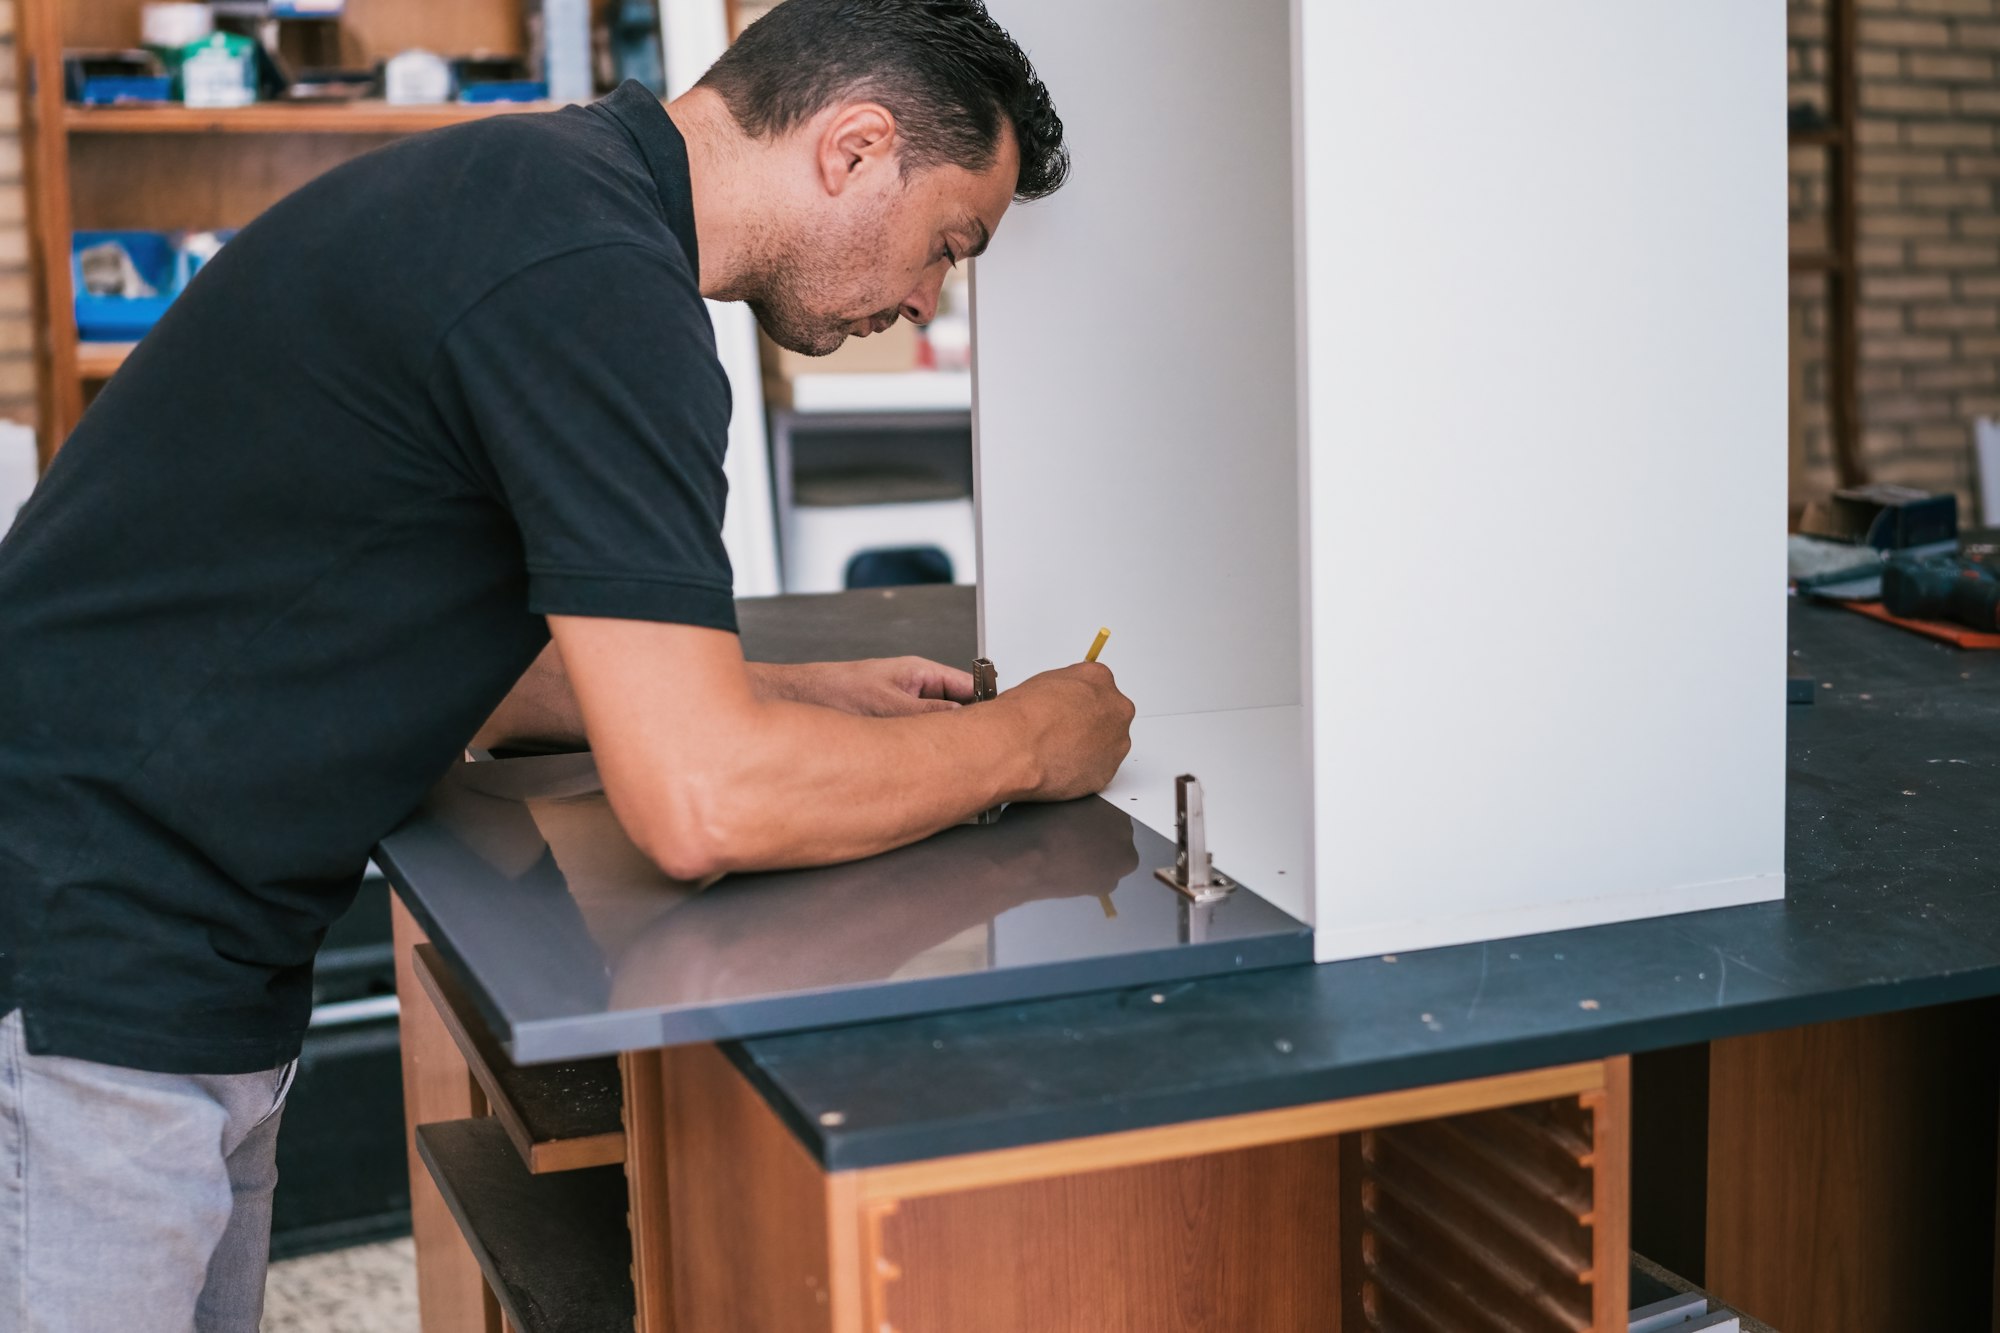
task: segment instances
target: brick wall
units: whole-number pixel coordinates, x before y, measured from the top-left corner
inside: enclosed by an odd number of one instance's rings
[[[14,47],[15,0],[0,0],[0,416],[33,424],[36,414],[33,350],[35,332],[31,308],[28,256]]]
[[[2000,0],[1859,0],[1857,193],[1863,461],[1873,478],[1971,494],[1970,422],[1979,415],[2000,417]],[[1826,312],[1822,279],[1802,274],[1792,278],[1793,298],[1806,335],[1794,350],[1804,361],[1806,441],[1810,483],[1821,491],[1833,483],[1824,406]],[[1792,100],[1824,104],[1826,0],[1790,0]],[[1801,147],[1792,150],[1792,213],[1795,245],[1810,249],[1823,238],[1826,185],[1824,151]]]

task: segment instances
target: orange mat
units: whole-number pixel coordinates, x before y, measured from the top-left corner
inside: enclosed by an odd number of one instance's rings
[[[1955,623],[1898,617],[1888,613],[1881,602],[1844,601],[1840,604],[1861,615],[1966,649],[2000,650],[2000,633],[1983,633]]]

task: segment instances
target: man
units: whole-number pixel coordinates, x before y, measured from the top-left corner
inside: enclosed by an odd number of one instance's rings
[[[674,877],[842,861],[914,841],[1003,800],[1060,800],[1099,790],[1125,754],[1131,709],[1100,666],[1052,671],[972,710],[963,672],[912,660],[784,669],[747,667],[738,647],[721,525],[728,391],[700,297],[749,301],[775,340],[808,354],[932,312],[945,271],[988,245],[1011,198],[1048,194],[1067,170],[1059,120],[1024,55],[975,0],[791,0],[752,28],[696,88],[666,108],[631,84],[594,107],[487,121],[405,141],[332,172],[276,206],[229,244],[105,389],[0,548],[0,1246],[0,1328],[253,1330],[260,1310],[278,1115],[308,1013],[311,959],[325,928],[349,903],[367,853],[473,739],[589,736],[614,810],[638,844]]]

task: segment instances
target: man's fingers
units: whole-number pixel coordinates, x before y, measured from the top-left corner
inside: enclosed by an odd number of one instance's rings
[[[957,710],[961,705],[948,700],[919,697],[897,691],[886,691],[875,707],[869,710],[878,716],[888,717],[917,715]]]
[[[971,703],[974,699],[974,682],[970,672],[921,658],[909,658],[906,662],[909,673],[907,679],[915,688],[913,692],[927,699],[952,701],[958,703]]]

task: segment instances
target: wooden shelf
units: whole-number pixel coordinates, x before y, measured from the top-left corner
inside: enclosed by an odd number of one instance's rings
[[[573,1330],[633,1329],[636,1301],[631,1269],[633,1253],[627,1221],[628,1193],[623,1172],[617,1166],[602,1166],[551,1175],[533,1176],[523,1168],[503,1127],[491,1117],[421,1124],[414,1129],[416,1149],[513,1329],[526,1333],[568,1333]]]
[[[1804,272],[1832,272],[1844,267],[1838,255],[1825,250],[1796,251],[1790,255],[1790,271],[1795,273]]]
[[[550,102],[398,106],[371,99],[357,102],[304,104],[260,103],[238,108],[192,108],[176,105],[113,107],[65,106],[62,123],[70,133],[134,134],[149,133],[176,134],[238,133],[407,134],[502,114],[550,110],[556,105]]]
[[[1826,127],[1820,129],[1805,131],[1790,131],[1788,138],[1791,146],[1844,146],[1846,137],[1838,127]]]
[[[487,1097],[491,1109],[531,1175],[619,1164],[625,1153],[620,1075],[614,1057],[526,1067],[516,1066],[491,1033],[461,981],[433,946],[427,943],[414,946],[413,971]]]
[[[84,381],[102,381],[111,377],[133,350],[136,344],[80,341],[77,345],[76,365],[78,378]]]
[[[323,173],[405,135],[517,113],[554,109],[554,102],[399,106],[374,97],[351,101],[275,101],[230,108],[191,108],[177,103],[88,106],[68,103],[61,74],[66,51],[127,48],[137,41],[139,0],[20,0],[11,11],[20,76],[7,96],[15,98],[24,158],[37,345],[38,444],[44,466],[79,421],[91,393],[118,372],[131,347],[77,340],[70,243],[75,230],[199,230],[240,227]],[[363,68],[407,49],[523,55],[530,0],[372,0],[345,6],[338,25],[338,63]]]

